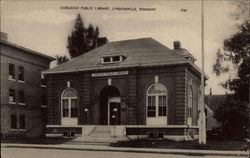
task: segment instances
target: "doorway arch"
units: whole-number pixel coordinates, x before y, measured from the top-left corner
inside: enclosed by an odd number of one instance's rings
[[[99,98],[99,107],[100,105],[99,112],[100,112],[99,119],[99,124],[104,125],[120,125],[120,101],[121,103],[120,97],[120,93],[118,89],[114,86],[106,86],[101,90]]]

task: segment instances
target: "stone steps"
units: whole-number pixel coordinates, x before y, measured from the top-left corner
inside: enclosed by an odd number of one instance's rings
[[[120,138],[111,136],[111,128],[112,127],[108,126],[97,125],[88,135],[84,135],[80,137],[78,137],[70,141],[69,143],[78,144],[100,144],[104,143],[105,144],[118,141],[122,138]]]

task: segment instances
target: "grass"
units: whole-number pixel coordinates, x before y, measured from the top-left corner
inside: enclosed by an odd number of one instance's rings
[[[114,147],[130,147],[149,148],[156,148],[175,149],[192,149],[211,150],[228,150],[237,151],[242,150],[242,148],[245,142],[244,141],[224,140],[209,140],[208,139],[207,144],[199,144],[198,141],[183,141],[177,142],[169,140],[151,140],[142,139],[138,140],[120,141],[116,143],[111,143],[110,145]]]
[[[140,139],[136,140],[120,141],[115,143],[111,143],[110,146],[115,147],[128,147],[149,148],[153,148],[174,149],[191,149],[212,150],[226,150],[237,151],[242,150],[242,148],[245,143],[244,141],[230,140],[209,140],[208,139],[207,144],[199,144],[198,141],[183,141],[177,142],[170,140],[164,139],[166,140],[153,140],[143,139]],[[9,143],[30,144],[61,144],[69,141],[71,140],[67,138],[57,137],[41,137],[35,138],[19,137],[15,137],[11,136],[13,137],[7,137],[1,138],[1,143]]]
[[[59,137],[40,137],[34,138],[22,137],[18,137],[10,136],[12,137],[7,137],[1,138],[1,143],[10,143],[27,144],[61,144],[65,142],[67,142],[71,139]]]

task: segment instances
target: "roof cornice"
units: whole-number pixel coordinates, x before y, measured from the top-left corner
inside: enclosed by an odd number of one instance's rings
[[[55,60],[55,58],[44,54],[38,52],[24,47],[16,44],[12,43],[9,42],[4,40],[0,40],[0,43],[3,44],[4,44],[10,47],[18,49],[30,54],[42,57],[47,59],[51,61]]]

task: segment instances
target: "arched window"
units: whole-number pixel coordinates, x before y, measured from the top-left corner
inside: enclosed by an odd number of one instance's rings
[[[61,96],[62,108],[62,117],[67,118],[76,118],[77,116],[77,94],[75,89],[71,88],[66,88],[68,89],[64,90]]]
[[[164,85],[157,83],[152,85],[148,88],[147,95],[147,117],[158,117],[167,116],[167,91]]]
[[[193,109],[192,111],[193,107],[193,90],[191,86],[189,86],[188,91],[188,116],[189,120],[188,118],[188,124],[191,125],[192,123],[193,113]]]

